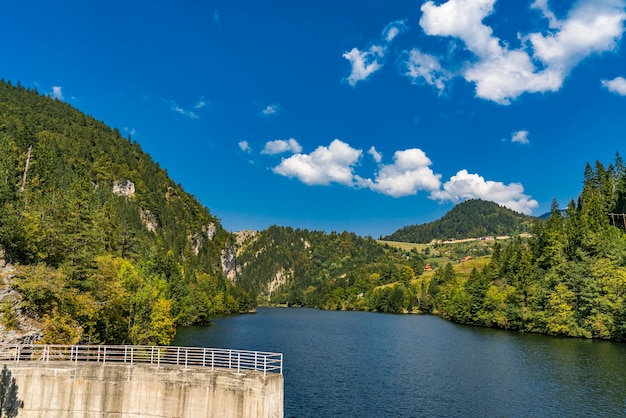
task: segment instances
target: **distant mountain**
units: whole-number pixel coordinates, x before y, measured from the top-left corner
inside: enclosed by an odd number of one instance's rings
[[[258,295],[262,303],[276,303],[328,309],[373,310],[388,312],[400,312],[405,299],[408,305],[414,306],[413,293],[407,291],[408,282],[421,273],[425,264],[423,255],[414,250],[403,250],[381,245],[371,238],[364,238],[350,232],[334,233],[296,229],[290,227],[273,226],[256,234],[250,234],[242,241],[237,258],[238,277],[237,282],[248,293]],[[387,298],[381,296],[381,292],[390,292],[394,287],[378,292],[373,291],[376,287],[394,283],[402,280],[407,284],[395,293],[394,303],[388,303]]]
[[[492,202],[480,200],[468,200],[457,205],[453,208],[440,219],[426,224],[406,226],[383,238],[384,240],[401,242],[426,243],[436,239],[454,239],[475,238],[485,236],[495,236],[514,235],[529,231],[533,218],[516,212]]]

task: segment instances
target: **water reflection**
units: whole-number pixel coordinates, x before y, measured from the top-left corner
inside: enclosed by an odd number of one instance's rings
[[[617,343],[548,337],[457,325],[433,316],[390,315],[359,312],[340,312],[305,309],[259,309],[258,314],[218,318],[210,327],[192,327],[181,329],[173,344],[284,352],[285,416],[310,417],[346,416],[384,417],[463,416],[618,416],[626,413],[626,345]]]

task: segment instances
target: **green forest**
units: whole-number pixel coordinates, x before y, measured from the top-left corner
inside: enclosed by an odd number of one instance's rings
[[[344,231],[329,233],[274,225],[237,246],[235,236],[222,227],[219,220],[179,185],[130,138],[63,102],[0,80],[0,252],[15,268],[9,286],[16,292],[0,301],[0,323],[7,329],[19,328],[18,313],[40,321],[43,343],[98,343],[169,344],[178,326],[206,323],[215,315],[249,312],[259,304],[396,313],[433,313],[459,323],[573,337],[626,340],[626,168],[619,154],[608,167],[599,162],[584,168],[582,192],[563,209],[555,201],[547,218],[523,216],[493,203],[474,200],[457,205],[439,221],[400,229],[383,242]],[[456,243],[441,242],[453,238],[477,238]],[[505,235],[511,239],[495,240],[484,237]]]
[[[469,200],[457,205],[448,212],[442,218],[426,224],[406,226],[383,238],[384,240],[393,241],[419,243],[428,243],[434,240],[460,239],[473,237],[498,236],[515,236],[529,231],[532,225],[532,217],[518,213],[492,202],[481,200]]]
[[[508,240],[425,246],[382,245],[370,238],[362,238],[346,232],[337,234],[278,227],[271,227],[243,247],[239,259],[242,270],[239,283],[251,294],[260,295],[259,303],[282,304],[329,309],[339,309],[397,313],[434,313],[459,323],[562,336],[607,339],[622,341],[626,339],[626,221],[622,215],[626,210],[626,168],[619,154],[607,168],[600,162],[585,168],[583,190],[577,200],[572,200],[564,211],[554,202],[549,216],[544,219],[519,217],[517,223],[508,224],[509,231],[530,231]],[[477,208],[498,206],[468,202],[452,209],[459,223],[475,215]],[[423,271],[426,263],[434,267],[433,271]],[[496,214],[491,218],[496,224],[502,218]],[[499,230],[485,222],[486,230]]]
[[[615,217],[608,214],[624,214],[626,210],[626,167],[618,153],[614,162],[607,167],[597,161],[594,168],[588,164],[584,172],[583,188],[577,200],[572,200],[563,212],[554,201],[550,215],[546,220],[537,220],[533,226],[532,237],[527,244],[518,239],[501,248],[496,246],[488,264],[483,269],[474,269],[467,278],[459,278],[450,272],[440,271],[435,274],[432,281],[434,304],[439,314],[456,322],[553,335],[608,339],[622,341],[626,340],[626,237],[624,233],[625,221],[622,215]]]
[[[254,308],[254,299],[227,278],[222,263],[222,258],[234,244],[234,239],[211,213],[178,185],[130,138],[60,101],[2,80],[0,84],[0,249],[4,250],[6,259],[17,267],[11,286],[19,292],[21,309],[42,322],[44,343],[106,343],[167,344],[173,338],[176,326],[206,322],[214,314],[247,311]],[[17,325],[12,301],[5,299],[0,307],[2,324],[9,329]]]

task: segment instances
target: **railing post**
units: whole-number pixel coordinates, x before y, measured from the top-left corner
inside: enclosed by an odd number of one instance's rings
[[[104,366],[107,361],[107,356],[111,356],[108,361],[129,363],[133,367],[135,360],[135,348],[140,356],[136,359],[140,363],[156,364],[160,368],[162,348],[164,352],[164,363],[181,366],[186,369],[194,365],[208,367],[210,362],[211,372],[217,367],[235,370],[239,373],[246,370],[263,371],[264,375],[270,372],[278,372],[282,375],[284,370],[282,353],[275,353],[228,349],[215,349],[202,347],[202,358],[200,363],[200,347],[170,347],[121,345],[117,346],[95,345],[84,346],[76,345],[31,345],[13,344],[4,346],[0,345],[0,357],[10,361],[20,362],[29,360],[49,363],[54,360],[71,362],[96,361]],[[175,354],[175,362],[171,356]],[[148,348],[151,349],[148,357]],[[122,346],[124,350],[122,356]],[[184,359],[182,356],[184,350]]]

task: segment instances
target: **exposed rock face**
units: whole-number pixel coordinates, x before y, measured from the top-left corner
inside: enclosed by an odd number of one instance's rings
[[[135,193],[135,187],[134,183],[127,179],[125,180],[120,180],[114,181],[112,191],[114,194],[126,197],[127,198],[132,198]]]
[[[286,283],[288,278],[293,275],[293,271],[287,272],[282,268],[279,270],[271,281],[267,286],[267,294],[270,295],[276,290],[278,289]]]
[[[236,283],[237,270],[236,266],[237,246],[231,246],[223,249],[221,253],[221,259],[222,269],[224,273],[227,277],[232,283]]]
[[[207,236],[209,240],[212,240],[215,235],[217,232],[217,227],[212,223],[207,224],[209,225],[203,226],[203,231]]]
[[[237,247],[241,247],[244,243],[255,237],[258,233],[258,231],[254,230],[240,230],[242,231],[235,232],[236,242]]]
[[[147,209],[140,211],[140,217],[142,221],[146,227],[146,229],[152,232],[156,232],[156,230],[158,226],[156,215],[153,214]]]

